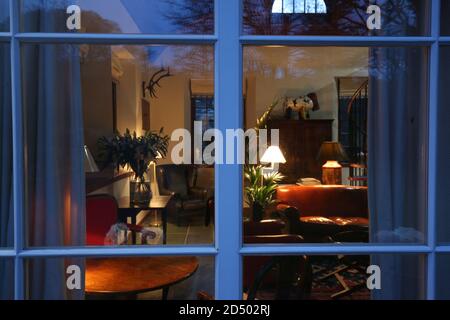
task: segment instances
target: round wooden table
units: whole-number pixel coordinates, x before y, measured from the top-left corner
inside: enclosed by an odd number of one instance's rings
[[[194,257],[129,257],[127,258],[112,258],[90,259],[86,259],[85,291],[88,296],[106,295],[127,296],[134,296],[137,294],[162,289],[163,291],[163,299],[167,299],[168,289],[173,285],[185,280],[194,274],[198,268],[198,259]]]

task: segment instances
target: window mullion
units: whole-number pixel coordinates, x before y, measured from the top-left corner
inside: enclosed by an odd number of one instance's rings
[[[428,203],[427,214],[428,231],[427,229],[428,245],[432,251],[428,256],[427,281],[427,298],[432,301],[436,296],[436,256],[435,252],[437,244],[436,233],[437,233],[436,214],[436,199],[437,167],[437,142],[438,120],[438,101],[439,67],[439,42],[435,41],[432,45],[430,50],[429,79],[429,97],[428,148]],[[439,39],[440,31],[440,0],[432,0],[431,27],[431,33],[434,38]]]
[[[20,300],[24,299],[24,277],[23,260],[19,255],[24,247],[24,197],[24,157],[23,120],[21,94],[21,80],[20,43],[16,36],[19,31],[19,17],[18,2],[13,0],[9,0],[10,14],[11,50],[11,71],[12,105],[12,120],[13,142],[13,199],[14,221],[14,227],[15,277],[15,299]]]
[[[216,261],[216,298],[222,300],[233,300],[242,299],[242,269],[240,251],[241,246],[242,202],[242,167],[237,164],[216,164],[216,235],[218,250]],[[224,1],[218,0],[215,5],[219,13],[218,20],[218,41],[216,45],[216,107],[216,125],[223,134],[228,129],[237,129],[242,127],[242,49],[239,41],[241,0],[230,0]]]

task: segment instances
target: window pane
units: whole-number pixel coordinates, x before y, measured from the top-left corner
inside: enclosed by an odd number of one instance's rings
[[[448,198],[450,193],[450,168],[449,164],[450,156],[450,148],[449,144],[450,130],[448,123],[450,122],[450,97],[449,93],[450,69],[450,47],[441,47],[440,66],[439,104],[438,119],[438,133],[437,137],[438,141],[437,145],[438,161],[436,168],[437,176],[437,183],[436,187],[437,195],[438,225],[438,238],[440,242],[450,243],[450,235],[449,231],[450,223],[450,210]]]
[[[450,13],[450,2],[448,1],[441,1],[441,34],[444,35],[449,36],[450,34],[450,22],[447,17]]]
[[[12,119],[11,96],[11,82],[10,78],[11,72],[10,67],[11,63],[10,56],[10,45],[0,43],[0,143],[0,231],[0,247],[12,247],[14,238],[13,231],[13,188],[12,155],[13,151],[12,140]]]
[[[0,300],[14,300],[14,260],[7,258],[1,258],[0,261]]]
[[[9,0],[0,0],[0,32],[2,32],[9,31],[10,27],[9,12]]]
[[[305,242],[408,243],[424,243],[426,236],[427,144],[427,114],[428,54],[426,48],[403,47],[321,47],[249,46],[244,48],[244,82],[247,83],[245,109],[245,127],[249,136],[253,133],[259,145],[249,143],[245,184],[244,235],[293,233],[301,235]],[[275,219],[279,220],[261,223],[260,219]],[[273,176],[278,172],[284,177]]]
[[[46,258],[30,259],[26,261],[27,275],[26,298],[34,300],[112,300],[116,299],[145,300],[159,300],[163,299],[176,300],[195,300],[200,292],[214,294],[214,257],[189,257],[177,256],[175,257],[131,257],[109,258]]]
[[[273,300],[395,300],[421,300],[426,299],[426,261],[425,256],[413,255],[386,255],[308,256],[259,256],[245,257],[243,271],[244,299]],[[262,238],[254,237],[256,243],[261,243]]]
[[[214,55],[212,46],[159,46],[45,45],[25,44],[23,48],[23,96],[26,136],[26,181],[28,240],[28,246],[57,246],[157,244],[209,244],[213,242],[213,225],[214,167],[204,166],[203,157],[193,159],[192,147],[201,146],[201,127],[199,143],[190,130],[196,127],[191,115],[190,96],[198,90],[192,85],[194,79],[201,79],[214,97]]]
[[[368,14],[368,9],[372,2],[367,0],[362,1],[356,0],[342,0],[338,1],[332,0],[274,0],[270,1],[256,0],[243,0],[243,33],[249,35],[326,35],[385,36],[416,36],[429,34],[429,18],[431,1],[426,0],[390,1],[383,2],[373,11]]]
[[[436,261],[437,265],[436,276],[436,299],[444,300],[450,300],[450,279],[448,270],[450,265],[450,254],[439,254]]]
[[[60,0],[49,1],[35,0],[21,0],[21,30],[27,32],[70,32],[74,31],[92,33],[132,33],[137,34],[141,33],[158,34],[212,34],[214,30],[214,0],[171,0],[167,1],[153,0],[80,0],[76,1]],[[73,10],[68,14],[68,6],[77,5],[81,10],[81,19],[76,21]]]

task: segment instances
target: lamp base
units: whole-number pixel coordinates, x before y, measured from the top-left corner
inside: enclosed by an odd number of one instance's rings
[[[342,167],[338,162],[334,161],[328,161],[322,168],[322,183],[325,185],[341,185],[342,183]]]

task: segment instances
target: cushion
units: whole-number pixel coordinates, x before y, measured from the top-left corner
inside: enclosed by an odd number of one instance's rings
[[[200,210],[206,208],[206,204],[205,201],[198,199],[195,199],[191,200],[187,200],[183,201],[182,205],[183,209],[188,211],[195,210]]]
[[[309,223],[329,225],[348,226],[352,225],[357,226],[355,225],[362,226],[368,226],[370,221],[366,218],[360,217],[332,217],[312,216],[308,216],[306,217],[302,217],[300,218],[301,222],[305,223]]]
[[[168,166],[164,168],[164,178],[166,182],[166,187],[170,190],[183,197],[186,197],[188,193],[188,189],[186,171],[184,166]]]
[[[287,205],[295,207],[299,210],[302,216],[307,216],[338,217],[368,217],[368,212],[367,187],[333,186],[320,185],[318,186],[294,186],[288,185],[277,188],[277,200]]]

